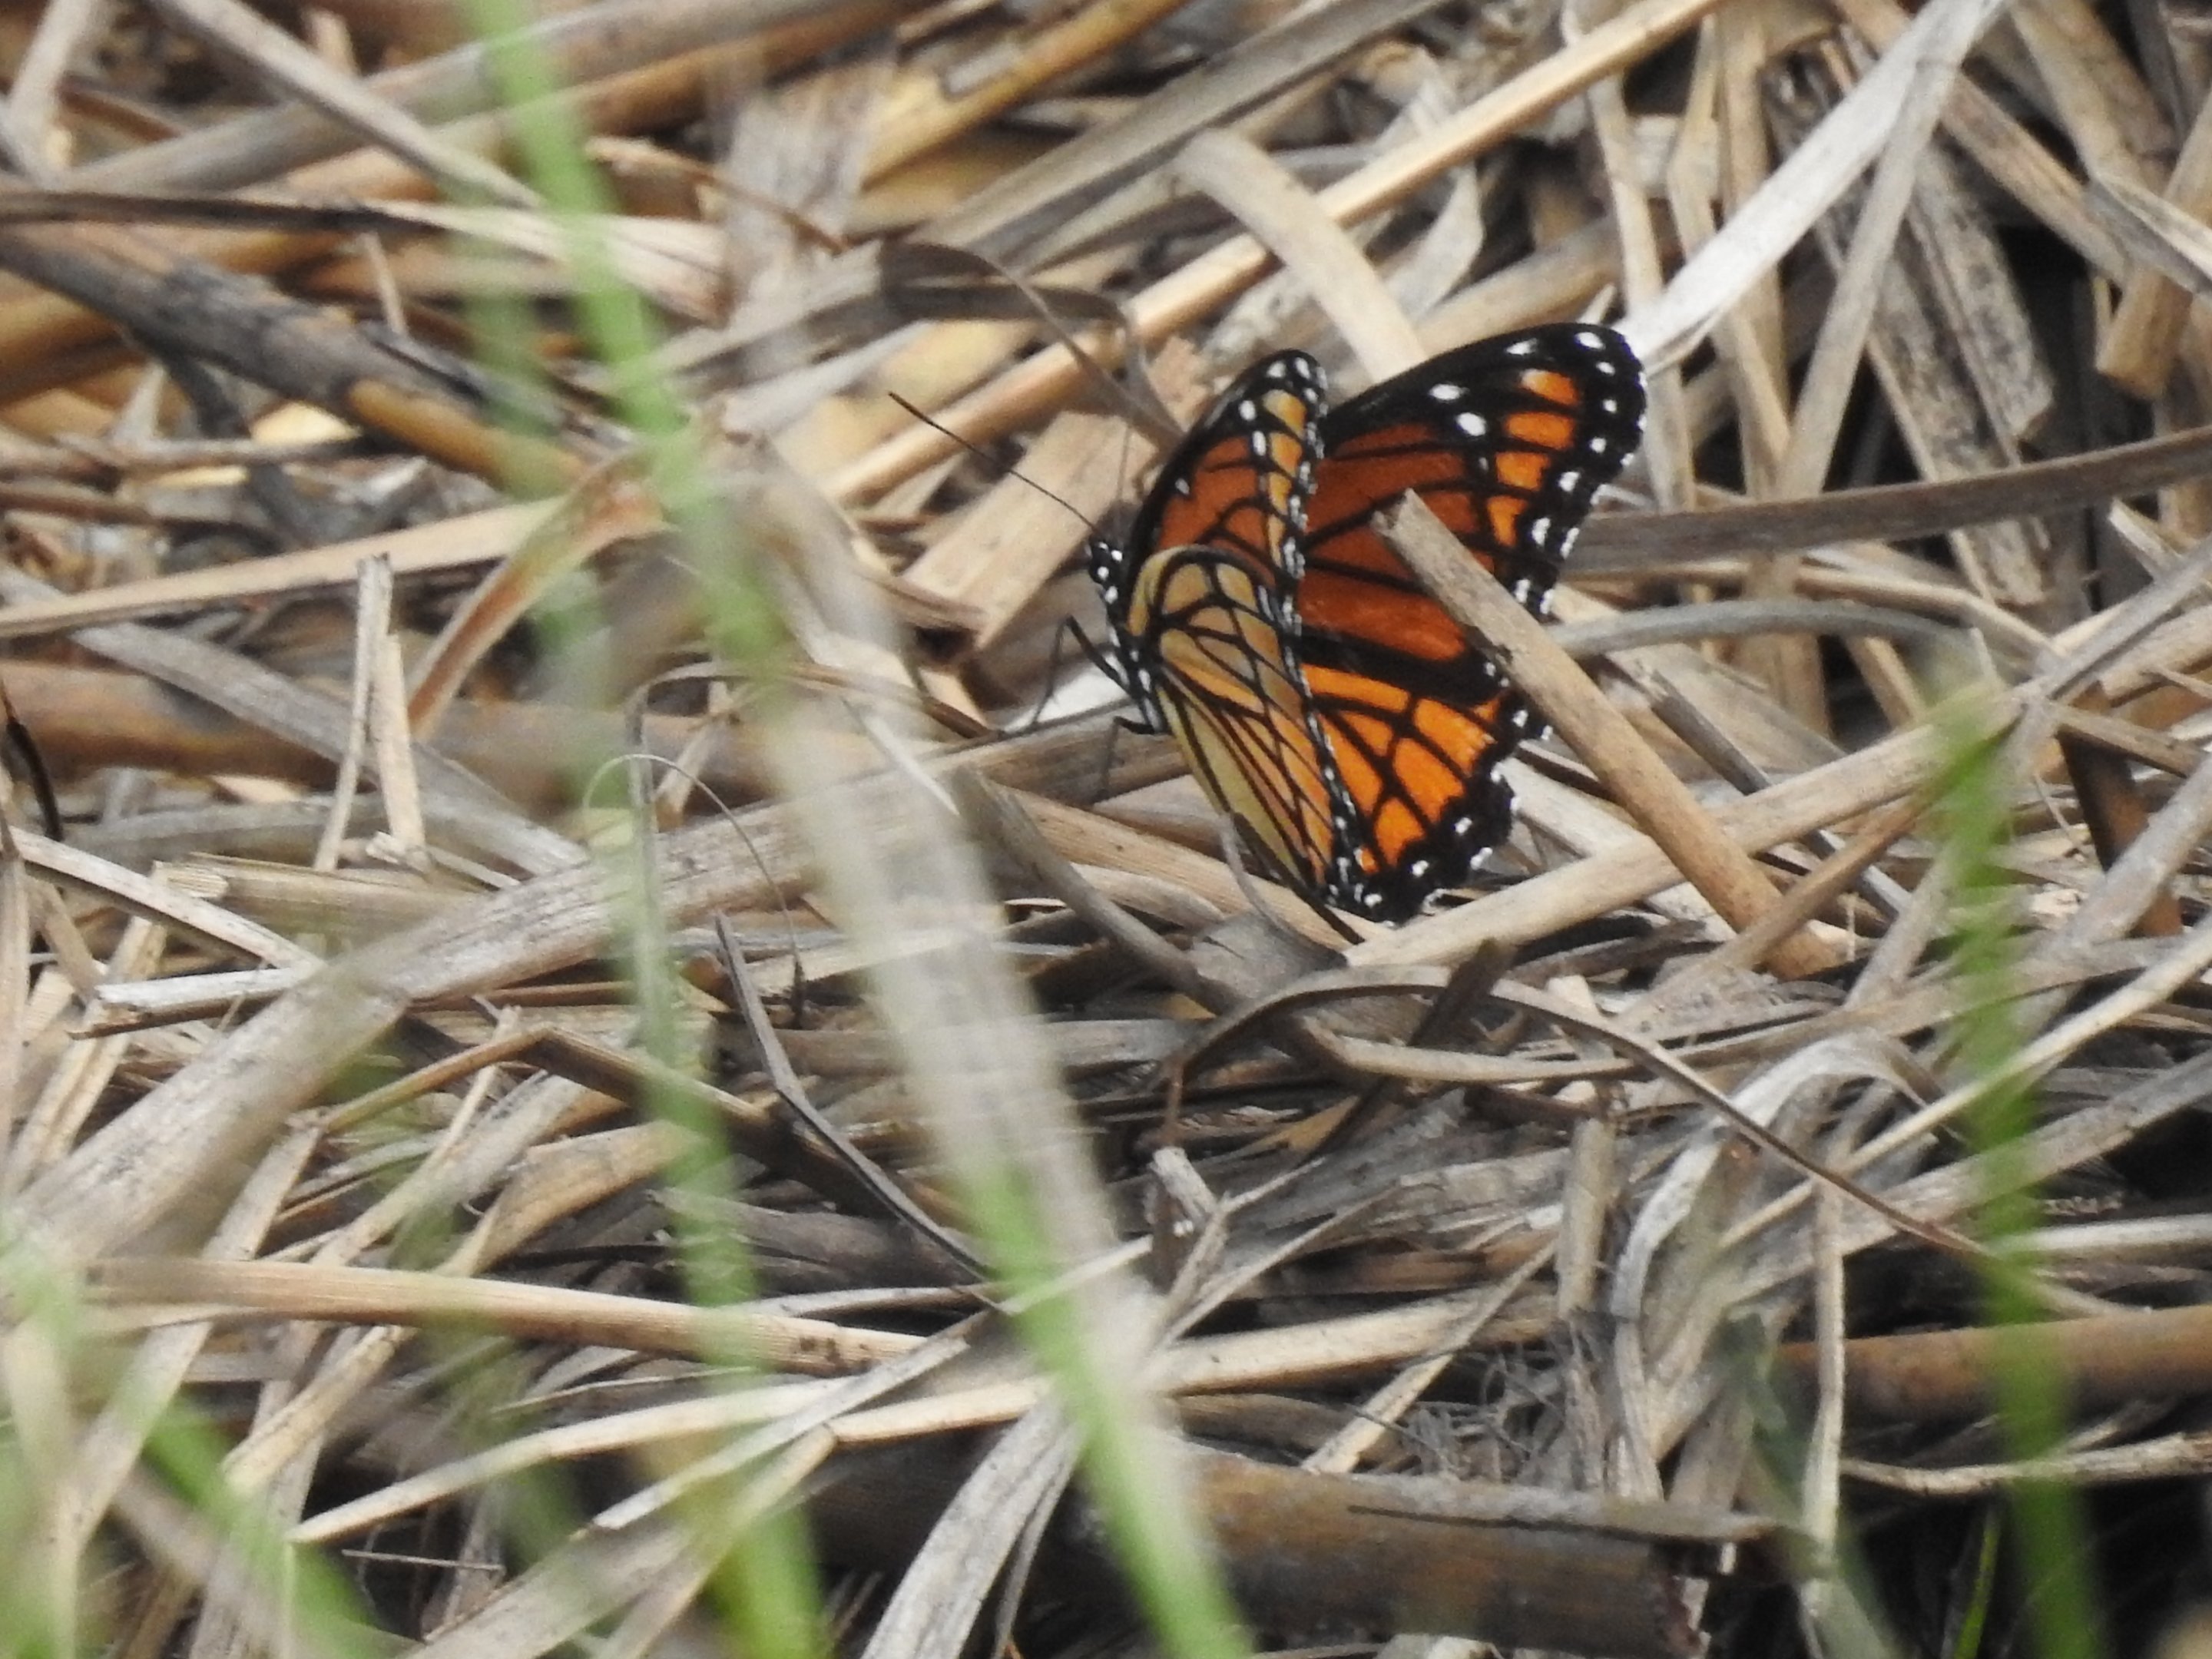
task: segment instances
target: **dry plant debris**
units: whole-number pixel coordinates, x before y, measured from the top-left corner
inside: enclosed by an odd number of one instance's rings
[[[2182,1],[1773,0],[611,0],[544,12],[496,52],[440,6],[52,3],[0,9],[0,493],[4,690],[58,787],[58,839],[21,788],[0,860],[0,1533],[22,1568],[7,1621],[44,1649],[215,1659],[358,1642],[437,1659],[687,1651],[714,1640],[716,1559],[773,1513],[804,1514],[820,1562],[819,1643],[855,1654],[1153,1651],[964,1194],[1012,1166],[1034,1188],[1107,1394],[1187,1442],[1158,1504],[1204,1520],[1253,1638],[1336,1651],[1736,1652],[2023,1642],[2059,1617],[2138,1651],[2176,1619],[2205,1545],[2208,1191],[2212,456],[2212,46]],[[1577,317],[1619,325],[1649,368],[1647,441],[1583,537],[1547,638],[1408,510],[1389,533],[1565,732],[1513,763],[1518,825],[1475,890],[1401,927],[1334,927],[1237,867],[1172,744],[1119,729],[1115,690],[1062,632],[1099,623],[1079,547],[1122,522],[1158,451],[1248,362],[1297,345],[1356,388],[1472,339]],[[2087,1598],[2066,1612],[2021,1585],[2051,1549],[2007,1504],[2023,1483],[2077,1493]],[[336,1564],[344,1611],[256,1573],[238,1511]],[[532,79],[557,85],[602,198],[562,185]],[[2039,1443],[1996,1413],[2025,1373],[2057,1402]],[[2024,1364],[2004,1307],[2044,1320]]]

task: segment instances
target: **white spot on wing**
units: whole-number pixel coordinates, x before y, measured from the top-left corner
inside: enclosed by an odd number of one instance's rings
[[[1487,435],[1489,429],[1487,422],[1484,416],[1473,411],[1464,411],[1455,418],[1455,425],[1469,437],[1481,438]]]

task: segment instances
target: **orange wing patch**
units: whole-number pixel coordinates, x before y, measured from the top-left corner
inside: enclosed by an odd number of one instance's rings
[[[1610,331],[1577,325],[1533,330],[1449,352],[1328,413],[1320,424],[1323,453],[1307,516],[1299,648],[1326,739],[1357,811],[1346,852],[1362,874],[1354,908],[1385,921],[1409,915],[1438,887],[1457,884],[1509,827],[1510,796],[1497,768],[1536,725],[1531,712],[1372,528],[1373,516],[1407,493],[1419,495],[1469,552],[1534,610],[1540,608],[1598,488],[1618,473],[1638,440],[1644,402],[1639,370],[1625,344]]]

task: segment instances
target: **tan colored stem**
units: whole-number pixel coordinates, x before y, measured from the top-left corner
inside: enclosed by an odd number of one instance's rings
[[[1765,871],[1721,830],[1710,815],[1590,678],[1417,498],[1411,498],[1383,520],[1382,532],[1444,608],[1476,638],[1610,789],[1618,801],[1731,927],[1751,928],[1778,905],[1781,895]],[[1768,964],[1785,978],[1809,975],[1835,965],[1834,955],[1802,931],[1776,943]]]

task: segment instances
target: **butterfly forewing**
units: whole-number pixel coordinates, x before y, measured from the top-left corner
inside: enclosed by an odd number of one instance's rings
[[[1161,730],[1162,712],[1141,678],[1142,660],[1130,614],[1136,581],[1146,561],[1164,550],[1198,544],[1237,550],[1256,561],[1275,584],[1295,580],[1300,559],[1299,534],[1314,475],[1317,429],[1326,389],[1319,367],[1303,352],[1281,352],[1261,361],[1239,377],[1160,467],[1158,481],[1122,543],[1095,538],[1085,546],[1088,568],[1106,605],[1116,673],[1136,702],[1140,719],[1150,729]]]
[[[1539,612],[1600,487],[1615,477],[1638,442],[1644,400],[1639,368],[1624,342],[1608,330],[1568,325],[1509,335],[1444,354],[1329,412],[1322,423],[1322,465],[1311,493],[1304,540],[1305,573],[1297,596],[1305,668],[1321,725],[1355,808],[1350,908],[1381,920],[1402,920],[1440,887],[1455,884],[1508,829],[1510,798],[1496,769],[1534,726],[1528,708],[1371,527],[1373,516],[1408,492],[1418,495],[1511,592]]]

